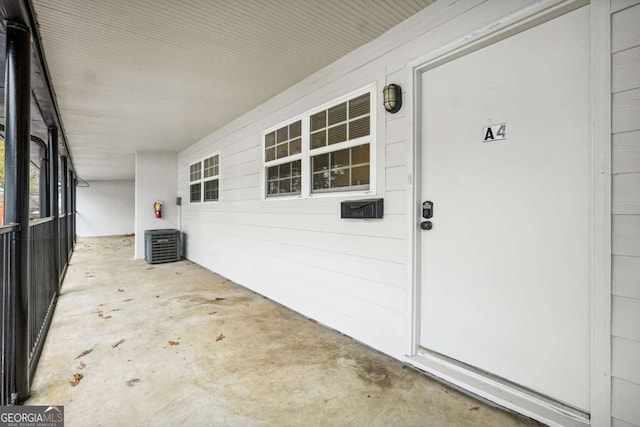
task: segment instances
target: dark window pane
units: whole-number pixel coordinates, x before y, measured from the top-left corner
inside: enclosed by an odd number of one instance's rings
[[[370,117],[369,116],[353,121],[349,123],[349,139],[352,140],[361,137],[369,135]]]
[[[301,121],[297,121],[289,126],[289,137],[290,139],[297,138],[301,136]]]
[[[347,149],[342,150],[331,153],[331,169],[342,167],[348,167],[350,164],[349,158],[350,156],[350,151],[351,150]]]
[[[282,178],[289,177],[291,174],[291,163],[284,163],[286,164],[282,164],[279,166],[280,170],[279,177]]]
[[[275,131],[265,135],[265,147],[267,147],[267,148],[272,146],[275,145]]]
[[[280,143],[288,140],[288,126],[286,126],[282,128],[277,130],[277,142]]]
[[[312,170],[315,172],[326,170],[329,168],[329,154],[322,154],[324,155],[314,156],[312,158]]]
[[[291,176],[301,176],[301,162],[299,159],[298,161],[292,162],[291,165]]]
[[[296,193],[300,193],[301,191],[301,179],[299,176],[298,178],[294,178],[292,179],[291,188],[291,192]]]
[[[317,173],[313,175],[313,189],[315,190],[328,189],[329,187],[329,173],[327,172],[320,172],[322,173]]]
[[[327,131],[324,130],[311,134],[311,149],[322,147],[327,145],[326,142],[326,132]]]
[[[291,184],[290,179],[284,179],[279,181],[279,193],[290,193],[291,189]]]
[[[276,148],[274,147],[273,147],[266,150],[265,160],[268,161],[275,160],[275,156],[276,152],[275,153]]]
[[[190,202],[200,202],[201,200],[201,185],[202,184],[198,183],[196,184],[192,184],[190,187]]]
[[[347,137],[346,133],[347,133],[347,124],[343,124],[328,129],[328,144],[333,144],[346,141]]]
[[[290,142],[290,147],[289,149],[290,155],[297,154],[301,152],[301,139],[297,139],[295,140]]]
[[[369,144],[365,144],[352,148],[352,160],[351,164],[354,165],[365,163],[370,163],[369,152]]]
[[[312,124],[310,124],[312,132],[325,127],[326,125],[326,110],[312,115],[310,119],[311,123]]]
[[[273,194],[277,194],[278,190],[278,186],[277,181],[269,181],[268,184],[268,193],[269,195]]]
[[[338,123],[342,122],[347,120],[347,102],[333,107],[328,110],[328,126]]]
[[[349,169],[348,168],[330,172],[332,175],[332,187],[345,187],[350,185]]]
[[[352,168],[351,173],[352,176],[351,181],[351,185],[365,185],[369,184],[369,165],[360,166]]]
[[[215,179],[214,180],[206,181],[204,184],[204,201],[213,201],[218,200],[218,181],[219,180]]]
[[[281,158],[286,157],[289,155],[288,150],[288,143],[286,143],[276,146],[277,154],[277,158]]]
[[[269,167],[268,170],[267,175],[269,180],[277,179],[279,174],[278,171],[278,166],[272,166],[274,167]]]
[[[370,108],[369,93],[362,95],[353,99],[349,101],[349,120],[359,116],[369,113]]]

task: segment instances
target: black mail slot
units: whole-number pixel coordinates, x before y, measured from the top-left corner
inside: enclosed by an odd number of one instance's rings
[[[383,218],[383,198],[378,199],[368,199],[345,201],[341,202],[341,218],[358,218],[362,219],[371,218]]]

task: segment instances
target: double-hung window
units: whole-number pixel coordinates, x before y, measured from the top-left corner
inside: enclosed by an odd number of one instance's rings
[[[372,179],[372,143],[372,118],[373,92],[369,89],[340,99],[326,106],[309,111],[298,120],[265,132],[264,137],[264,151],[266,182],[265,194],[267,198],[296,195],[305,196],[322,193],[352,191],[369,191]]]
[[[301,195],[301,190],[302,128],[301,130],[302,122],[299,120],[292,123],[272,131],[265,135],[265,161],[267,181],[266,192],[268,197],[288,195]]]
[[[314,193],[345,190],[368,190],[370,182],[370,131],[371,125],[370,102],[370,93],[366,93],[313,114],[310,118],[310,146],[312,181],[311,191]]]
[[[190,202],[195,203],[217,201],[219,200],[219,190],[220,174],[219,153],[206,158],[203,160],[190,165]]]

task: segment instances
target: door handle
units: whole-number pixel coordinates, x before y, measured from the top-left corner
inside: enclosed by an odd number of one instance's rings
[[[433,225],[431,221],[424,221],[420,223],[420,228],[423,230],[427,231],[432,229],[433,227]]]

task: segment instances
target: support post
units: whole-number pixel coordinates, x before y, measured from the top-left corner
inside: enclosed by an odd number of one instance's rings
[[[30,33],[26,26],[11,22],[6,23],[5,100],[5,224],[15,223],[19,225],[16,237],[15,279],[9,292],[13,295],[11,309],[14,321],[10,339],[13,352],[10,363],[15,370],[15,375],[12,387],[12,401],[20,402],[25,400],[29,393],[29,338],[28,333],[29,265],[30,253],[29,240],[29,174],[30,140],[30,112],[31,70]]]
[[[58,281],[58,291],[61,285],[60,274],[59,225],[59,197],[58,193],[59,177],[58,138],[58,127],[49,127],[48,132],[48,171],[49,177],[48,181],[49,187],[47,191],[49,195],[49,214],[53,219],[53,230],[52,252],[55,266],[54,268],[56,280]]]
[[[68,165],[66,156],[62,156],[61,159],[62,162],[61,167],[61,183],[62,199],[61,204],[62,210],[61,214],[65,215],[64,216],[65,232],[65,236],[60,236],[60,241],[63,246],[64,250],[62,253],[66,258],[64,260],[64,265],[67,265],[69,253],[70,251],[68,243],[68,219],[66,215],[68,212]]]

